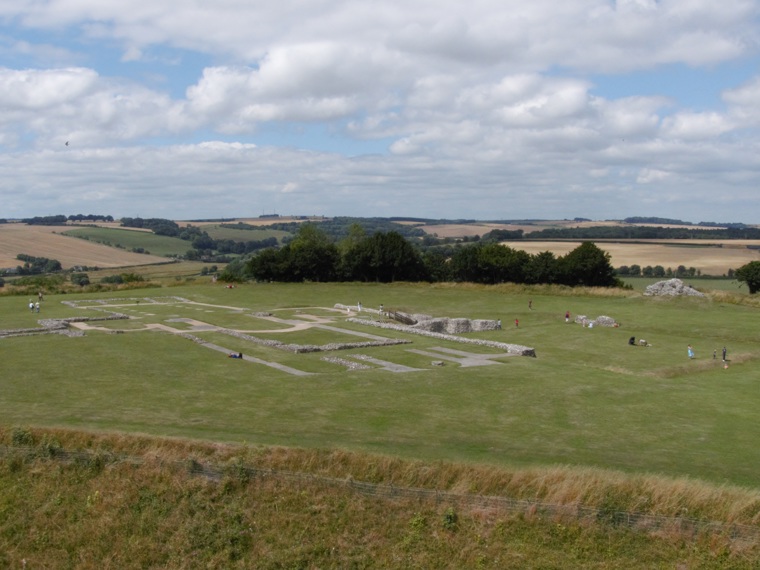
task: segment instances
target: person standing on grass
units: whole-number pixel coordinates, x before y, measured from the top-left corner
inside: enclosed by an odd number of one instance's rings
[[[726,362],[727,358],[727,350],[725,346],[724,346],[722,350],[722,358],[723,362]]]
[[[565,318],[566,323],[568,323],[570,319],[570,312],[568,311],[566,311]]]
[[[694,358],[694,351],[691,345],[689,344],[687,348],[687,352],[689,360]]]

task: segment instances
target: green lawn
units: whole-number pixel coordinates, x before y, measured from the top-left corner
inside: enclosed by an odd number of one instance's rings
[[[416,458],[521,466],[555,464],[586,465],[693,477],[757,487],[760,429],[757,411],[760,345],[758,309],[740,304],[693,298],[647,298],[631,290],[616,296],[588,296],[565,291],[442,285],[283,284],[245,285],[232,289],[202,284],[128,292],[117,296],[179,296],[208,306],[177,303],[168,306],[130,305],[143,322],[162,322],[180,316],[236,329],[258,321],[249,313],[267,311],[283,318],[294,318],[298,312],[328,316],[336,303],[392,308],[437,316],[502,319],[504,330],[470,336],[535,347],[538,358],[508,357],[493,365],[465,368],[449,361],[442,367],[431,366],[433,358],[409,352],[409,348],[427,351],[442,347],[481,353],[482,348],[344,323],[345,315],[337,314],[333,326],[412,341],[411,345],[297,355],[212,332],[205,339],[236,351],[313,374],[297,377],[265,365],[236,361],[184,338],[166,333],[132,331],[120,335],[92,332],[79,339],[52,335],[0,339],[0,407],[5,425],[67,426],[101,430],[122,430],[214,440],[308,447],[339,447]],[[62,300],[113,298],[114,293],[46,297],[41,315],[30,314],[24,297],[0,297],[0,329],[34,326],[38,317],[89,315],[91,311],[64,306]],[[321,359],[326,355],[346,358],[359,354],[424,370],[399,374],[378,368],[356,372]],[[588,329],[564,322],[565,315],[612,316],[621,327]],[[292,341],[325,343],[330,334],[314,330],[292,334]],[[729,369],[711,355],[725,345],[729,352]],[[628,337],[645,338],[652,347],[628,346]],[[698,358],[687,359],[686,345],[693,344]],[[265,335],[289,343],[287,332]],[[340,340],[360,339],[336,332]],[[267,330],[278,328],[263,319]]]

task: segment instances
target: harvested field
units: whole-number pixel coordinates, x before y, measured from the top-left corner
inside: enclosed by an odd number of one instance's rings
[[[196,221],[189,220],[179,221],[175,221],[179,226],[184,227],[191,225],[201,227],[208,225],[218,225],[222,223],[227,224],[243,223],[253,226],[266,226],[279,223],[301,223],[309,221],[314,222],[319,222],[328,220],[330,218],[320,217],[307,218],[299,217],[290,217],[284,216],[275,218],[240,218],[220,220]]]
[[[166,258],[153,255],[139,254],[72,237],[61,235],[61,232],[71,229],[71,226],[39,226],[13,223],[11,224],[0,224],[0,267],[9,268],[21,265],[16,255],[23,254],[59,260],[65,270],[77,266],[96,266],[106,268],[166,263]]]
[[[747,248],[748,245],[760,246],[760,241],[746,240],[720,240],[700,241],[690,240],[654,241],[650,243],[635,242],[606,242],[595,240],[596,245],[611,255],[611,262],[614,267],[637,264],[642,267],[659,265],[676,269],[679,265],[696,268],[706,275],[722,275],[752,261],[760,261],[760,250]],[[582,241],[540,241],[533,242],[514,241],[503,243],[512,248],[534,254],[548,250],[558,256],[566,254],[577,247]]]

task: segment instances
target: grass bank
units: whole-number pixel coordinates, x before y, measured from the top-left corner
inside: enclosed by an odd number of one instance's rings
[[[213,567],[236,568],[626,568],[755,568],[760,561],[757,541],[751,535],[733,536],[730,530],[685,532],[675,524],[653,528],[625,526],[615,513],[624,508],[660,515],[754,524],[760,503],[757,493],[732,487],[713,487],[685,480],[631,477],[613,471],[561,468],[517,470],[442,462],[407,461],[392,457],[335,450],[310,450],[276,447],[222,445],[170,438],[101,434],[85,431],[8,428],[0,429],[0,441],[7,449],[0,459],[0,565],[7,567],[78,568]],[[326,484],[328,478],[456,492],[461,496],[487,494],[560,504],[596,506],[603,515],[590,520],[533,509],[506,511],[448,497],[372,496],[339,484]],[[245,466],[314,477],[250,476]],[[216,465],[221,477],[198,477],[198,465]],[[66,462],[59,459],[65,450],[88,452]]]

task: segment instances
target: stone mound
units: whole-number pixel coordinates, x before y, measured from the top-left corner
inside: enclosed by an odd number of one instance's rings
[[[682,280],[675,278],[662,281],[653,284],[646,287],[644,295],[649,296],[692,296],[705,297],[704,294],[696,290],[689,285],[684,284]]]
[[[618,327],[619,325],[614,318],[607,316],[602,315],[597,317],[593,319],[585,315],[579,315],[575,317],[575,322],[586,326],[592,325],[593,326]]]

